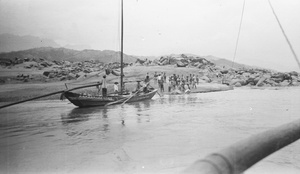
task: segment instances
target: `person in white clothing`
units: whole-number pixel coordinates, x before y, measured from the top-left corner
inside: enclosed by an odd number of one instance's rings
[[[115,82],[114,85],[114,93],[117,94],[118,94],[118,90],[119,92],[118,87],[118,82]]]

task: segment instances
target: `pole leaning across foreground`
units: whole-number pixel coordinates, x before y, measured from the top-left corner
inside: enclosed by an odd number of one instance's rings
[[[238,174],[243,172],[264,158],[282,148],[292,143],[300,138],[300,119],[287,124],[283,125],[253,136],[247,139],[241,141],[218,152],[209,155],[203,159],[197,161],[188,168],[181,173],[196,174]]]
[[[0,110],[1,109],[11,106],[23,103],[25,102],[34,100],[50,96],[66,92],[75,90],[85,88],[97,86],[100,84],[98,83],[94,83],[96,84],[91,84],[78,87],[77,87],[70,89],[66,90],[62,90],[47,94],[39,96],[38,96],[31,98],[16,102],[0,106]]]

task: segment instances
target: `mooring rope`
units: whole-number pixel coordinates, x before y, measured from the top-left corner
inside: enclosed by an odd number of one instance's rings
[[[244,12],[245,2],[245,0],[244,0],[243,5],[241,17],[240,22],[238,34],[236,42],[235,50],[234,53],[232,65],[232,69],[234,67],[234,63],[236,55],[238,45],[240,34],[242,24]]]
[[[272,5],[270,1],[271,0],[268,0],[269,4],[276,19],[278,24],[279,24],[281,30],[291,50],[293,55],[294,55],[294,57],[298,65],[298,66],[300,70],[300,63],[298,58],[288,38],[286,34],[285,33],[285,32],[278,18]]]

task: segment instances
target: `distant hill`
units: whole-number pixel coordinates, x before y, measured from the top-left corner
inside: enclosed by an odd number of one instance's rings
[[[78,61],[93,60],[97,60],[100,62],[108,63],[111,62],[119,62],[120,60],[120,52],[113,51],[109,50],[99,51],[101,50],[87,50],[79,51],[70,49],[62,48],[43,47],[41,48],[35,48],[21,51],[17,51],[6,53],[0,53],[0,59],[8,59],[12,60],[16,58],[33,58],[37,59],[42,58],[50,61],[57,60],[62,61],[60,60],[73,61],[71,62]],[[125,63],[131,63],[136,61],[137,57],[124,54],[123,58]]]
[[[221,58],[210,55],[206,56],[203,56],[203,57],[219,66],[224,66],[228,68],[228,67],[232,67],[232,64],[233,62],[224,58]],[[254,68],[251,66],[238,63],[235,62],[234,64],[234,68],[244,68],[242,67],[249,68]]]
[[[90,45],[80,44],[74,45],[68,44],[62,47],[69,49],[77,50],[81,51],[87,49],[91,49],[91,46]]]
[[[50,47],[57,48],[61,46],[59,45],[52,40],[50,39],[46,39],[33,36],[19,36],[11,34],[0,34],[0,53],[3,52],[7,52],[16,51],[25,50],[33,48],[42,47]]]

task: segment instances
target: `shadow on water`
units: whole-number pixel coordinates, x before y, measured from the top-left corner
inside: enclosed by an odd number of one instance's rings
[[[91,142],[98,138],[103,139],[107,138],[107,136],[109,136],[111,120],[109,118],[109,109],[105,107],[91,107],[89,108],[75,108],[73,109],[68,113],[61,114],[61,119],[63,127],[62,129],[63,129],[65,133],[68,137],[72,137],[72,140],[70,140],[70,144],[74,144],[79,143],[83,140],[87,142]]]
[[[72,109],[69,113],[66,114],[66,113],[61,114],[61,119],[63,124],[75,123],[77,122],[88,121],[90,117],[96,114],[101,114],[103,118],[107,118],[108,116],[107,112],[108,112],[107,108],[103,107],[92,107],[88,108],[76,108]]]

